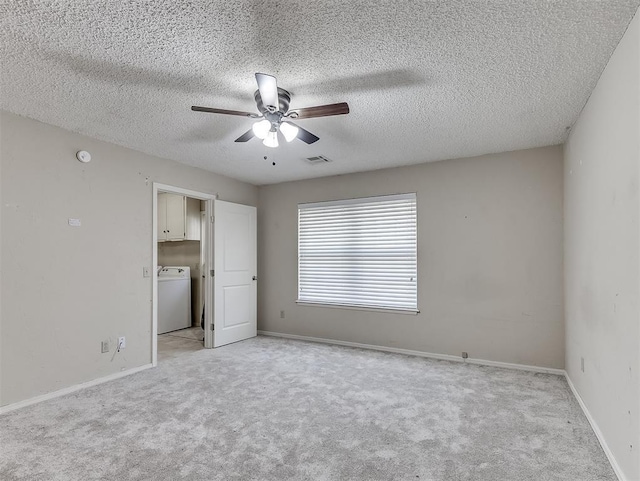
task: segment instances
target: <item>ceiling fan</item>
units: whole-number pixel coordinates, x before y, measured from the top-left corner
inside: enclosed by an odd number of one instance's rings
[[[278,147],[278,131],[282,134],[286,141],[290,142],[297,138],[310,145],[320,139],[315,135],[290,121],[290,119],[300,120],[320,117],[349,114],[349,105],[345,102],[298,109],[289,110],[291,95],[288,91],[277,87],[276,77],[261,73],[254,74],[259,87],[254,96],[259,114],[240,111],[194,106],[190,107],[194,111],[242,116],[258,120],[251,129],[235,140],[235,142],[246,142],[255,136],[262,140],[264,145],[270,147]]]

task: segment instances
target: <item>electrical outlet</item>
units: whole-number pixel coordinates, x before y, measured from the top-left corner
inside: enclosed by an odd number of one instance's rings
[[[585,358],[581,357],[581,371],[584,372],[584,359]]]
[[[101,353],[108,353],[110,349],[109,348],[109,341],[107,340],[101,342]]]
[[[119,337],[118,340],[118,350],[124,349],[126,346],[126,338],[124,337]]]
[[[462,357],[463,359],[467,359],[468,357],[468,353],[466,352],[462,352]]]
[[[283,319],[285,318],[285,312],[286,311],[282,310],[280,312],[280,318]]]

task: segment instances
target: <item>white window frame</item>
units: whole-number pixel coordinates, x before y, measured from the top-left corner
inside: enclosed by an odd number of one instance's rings
[[[298,204],[298,271],[297,304],[306,306],[329,307],[374,311],[389,311],[406,314],[415,314],[419,313],[417,295],[417,197],[415,193],[407,193],[371,197]],[[363,228],[364,234],[343,244],[340,238],[353,234],[352,229],[357,224]],[[319,250],[333,259],[333,263],[322,264],[316,261]],[[381,252],[377,243],[374,248],[371,242],[377,236],[385,237],[381,244],[385,249]],[[384,214],[397,214],[396,218],[388,218],[377,222],[372,216]],[[339,276],[345,277],[344,289],[332,280]],[[355,269],[345,272],[344,266],[351,262]],[[385,298],[385,285],[393,287]],[[344,225],[339,217],[343,216],[350,221]],[[314,243],[314,239],[324,238],[325,243]],[[348,251],[356,248],[356,252],[351,257]],[[331,251],[336,251],[336,256],[331,256]],[[327,220],[327,224],[322,224],[323,219]],[[400,262],[394,264],[396,257]],[[348,229],[340,230],[348,225]]]

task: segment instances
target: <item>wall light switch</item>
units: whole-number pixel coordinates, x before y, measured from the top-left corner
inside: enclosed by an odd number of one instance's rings
[[[150,277],[150,268],[148,267],[143,267],[143,277],[147,278]]]
[[[79,219],[73,218],[69,218],[68,221],[69,226],[78,227],[82,226],[81,225],[81,220]]]

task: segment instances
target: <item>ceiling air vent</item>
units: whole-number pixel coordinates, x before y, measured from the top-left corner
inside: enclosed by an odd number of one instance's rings
[[[317,156],[315,156],[307,158],[306,159],[309,163],[314,164],[318,164],[331,162],[331,160],[321,155]]]

